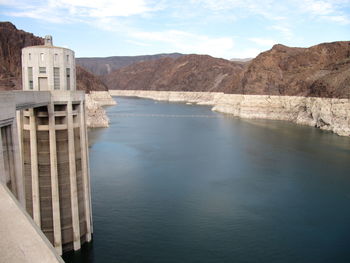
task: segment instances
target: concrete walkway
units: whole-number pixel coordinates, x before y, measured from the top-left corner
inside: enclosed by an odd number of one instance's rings
[[[0,183],[0,259],[0,263],[27,263],[39,263],[64,262],[60,256],[55,251],[53,247],[41,231],[35,224],[28,214],[24,212],[10,191],[5,186]]]

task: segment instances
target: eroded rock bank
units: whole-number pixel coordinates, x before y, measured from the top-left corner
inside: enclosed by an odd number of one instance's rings
[[[215,111],[233,115],[242,118],[280,120],[290,121],[299,124],[313,126],[325,130],[331,131],[342,136],[350,136],[350,99],[321,98],[311,97],[289,96],[250,95],[228,94],[216,92],[186,92],[158,91],[112,90],[109,95],[116,96],[132,96],[166,101],[190,103],[213,106],[212,110]]]
[[[112,105],[116,105],[116,101],[112,98],[108,91],[97,91],[95,92],[91,92],[85,95],[86,108],[87,126],[90,128],[92,128],[109,127],[109,119],[103,106]]]

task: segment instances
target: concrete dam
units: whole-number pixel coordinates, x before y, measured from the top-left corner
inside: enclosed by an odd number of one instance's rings
[[[76,91],[76,76],[74,51],[64,48],[53,46],[52,36],[45,36],[45,45],[39,46],[27,47],[22,50],[22,81],[23,91],[0,92],[0,212],[0,234],[8,239],[0,241],[0,253],[5,262],[63,262],[59,255],[70,250],[79,250],[82,244],[92,240],[92,216],[87,134],[85,110],[85,95],[83,91]]]

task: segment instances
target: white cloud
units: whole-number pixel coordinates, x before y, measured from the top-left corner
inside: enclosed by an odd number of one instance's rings
[[[337,16],[324,16],[321,18],[336,22],[340,24],[341,24],[345,25],[350,24],[350,18],[344,15],[341,15]]]
[[[6,0],[0,0],[0,5],[13,7],[14,10],[6,13],[7,15],[21,17],[28,17],[42,20],[52,22],[80,21],[84,20],[86,21],[90,18],[103,19],[110,17],[127,17],[135,15],[141,15],[162,9],[161,3],[157,3],[153,1],[139,0],[97,0],[57,0],[35,1],[15,0],[14,2]]]
[[[277,43],[275,40],[263,38],[249,38],[249,40],[259,45],[264,46],[268,46],[270,47]]]
[[[315,15],[326,15],[334,12],[335,11],[332,3],[327,1],[311,0],[304,0],[302,4],[304,11],[309,12]]]
[[[344,12],[345,8],[350,8],[350,0],[297,0],[299,8],[302,13],[307,13],[313,17],[318,18],[322,20],[326,20],[337,23],[342,25],[346,25],[350,23],[350,18],[348,14]]]
[[[270,29],[275,30],[281,33],[285,39],[289,40],[292,39],[293,35],[293,33],[289,26],[285,25],[273,25],[275,26],[271,26]]]
[[[223,13],[228,10],[239,13],[240,16],[246,17],[250,15],[259,15],[269,20],[282,21],[288,20],[291,24],[298,16],[302,18],[306,15],[312,18],[318,18],[340,23],[341,24],[347,24],[350,19],[349,15],[345,13],[345,9],[350,7],[350,0],[287,0],[283,1],[277,0],[191,0],[191,3],[199,5],[204,8],[208,9],[215,13]]]
[[[125,1],[111,0],[59,0],[55,2],[56,6],[62,8],[67,8],[72,15],[82,16],[99,17],[122,17],[141,14],[155,10],[156,9],[151,7],[143,0],[129,0]]]
[[[183,53],[209,54],[216,57],[231,57],[231,52],[233,51],[234,43],[233,39],[228,37],[219,37],[217,38],[204,35],[195,34],[183,31],[175,30],[166,30],[168,31],[154,32],[130,32],[128,36],[143,42],[150,43],[166,45],[167,49]]]

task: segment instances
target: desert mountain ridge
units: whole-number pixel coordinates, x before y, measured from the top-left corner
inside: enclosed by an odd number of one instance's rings
[[[350,41],[338,41],[329,43],[324,43],[307,48],[300,48],[290,47],[280,44],[274,45],[271,49],[261,53],[255,58],[246,62],[225,60],[201,55],[185,55],[178,58],[164,58],[156,60],[140,62],[117,70],[101,77],[110,89],[159,90],[186,91],[211,91],[238,94],[303,96],[338,98],[350,98]]]
[[[76,58],[76,63],[80,65],[94,74],[99,75],[104,75],[108,74],[117,69],[128,66],[135,63],[140,62],[158,59],[168,57],[173,58],[177,58],[182,56],[185,54],[177,53],[166,53],[162,54],[149,55],[133,56],[122,56],[100,57],[86,57]]]

